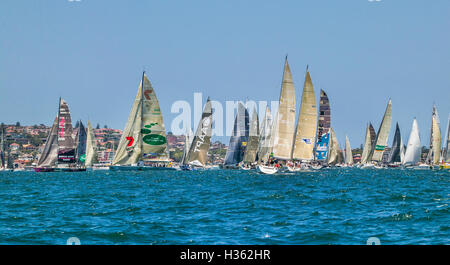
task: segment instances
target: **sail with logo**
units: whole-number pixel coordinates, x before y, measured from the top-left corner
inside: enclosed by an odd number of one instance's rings
[[[185,160],[185,164],[196,167],[205,167],[207,163],[208,159],[208,153],[210,145],[211,140],[212,128],[212,104],[209,98],[208,98],[203,111],[197,130],[190,146],[189,151]]]
[[[317,124],[317,113],[316,102],[313,84],[309,72],[307,68],[302,96],[301,106],[296,129],[295,134],[295,139],[294,144],[292,150],[292,158],[295,160],[310,161],[314,159],[314,148]]]
[[[230,142],[225,156],[224,165],[225,168],[237,168],[237,164],[239,164],[243,159],[244,153],[248,142],[249,132],[249,116],[247,110],[241,102],[238,103],[238,108],[231,137],[230,138]]]
[[[77,129],[75,140],[76,146],[76,160],[78,164],[83,164],[85,163],[86,153],[87,135],[86,130],[82,122],[83,121],[79,121],[79,125]]]
[[[370,161],[379,162],[383,161],[382,160],[383,154],[387,145],[389,133],[390,131],[392,119],[392,104],[390,98],[384,114],[380,127],[376,136],[374,148],[373,146],[370,156]]]
[[[144,72],[126,125],[120,141],[110,170],[136,170],[159,169],[172,169],[169,162],[167,141],[163,119],[159,103],[154,90],[148,78]]]
[[[36,167],[34,168],[35,172],[64,171],[71,172],[84,171],[87,169],[76,164],[76,157],[75,150],[76,152],[75,142],[72,136],[73,130],[71,121],[71,117],[68,105],[64,99],[60,98],[58,112],[57,116],[49,133],[43,150],[40,156]]]
[[[324,90],[321,89],[320,93],[319,110],[319,115],[318,122],[317,133],[316,137],[317,141],[315,149],[315,158],[319,161],[323,161],[327,159],[328,155],[329,139],[330,139],[329,135],[329,131],[331,126],[331,112],[329,100],[327,95]]]

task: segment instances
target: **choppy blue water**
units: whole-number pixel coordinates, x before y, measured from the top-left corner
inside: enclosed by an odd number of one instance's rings
[[[256,173],[234,170],[182,172],[111,172],[105,171],[74,173],[44,173],[20,172],[0,173],[0,244],[66,244],[68,237],[78,237],[82,244],[366,244],[368,237],[378,237],[382,244],[450,244],[450,216],[449,212],[450,184],[450,171],[415,171],[395,169],[377,170],[341,169],[285,175],[260,175]]]

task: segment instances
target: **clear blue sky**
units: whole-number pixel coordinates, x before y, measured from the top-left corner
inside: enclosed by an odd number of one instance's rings
[[[49,0],[31,1],[1,0],[0,5],[0,121],[7,123],[19,121],[23,124],[51,123],[56,113],[59,95],[68,101],[74,119],[90,119],[92,123],[123,129],[144,67],[147,71],[159,97],[167,127],[176,115],[169,113],[172,101],[186,99],[193,101],[193,92],[201,92],[215,100],[278,100],[284,55],[288,54],[296,88],[299,105],[306,64],[309,64],[317,96],[320,88],[325,89],[330,97],[332,112],[332,124],[342,145],[347,133],[354,148],[363,142],[366,123],[371,120],[378,129],[389,96],[393,102],[393,132],[396,120],[400,123],[403,140],[407,142],[413,118],[417,116],[423,144],[428,144],[432,105],[436,102],[441,119],[441,127],[444,132],[450,110],[450,1],[383,0],[379,2],[364,0],[334,1],[279,1],[245,0],[137,1],[83,0],[74,3],[67,0]]]

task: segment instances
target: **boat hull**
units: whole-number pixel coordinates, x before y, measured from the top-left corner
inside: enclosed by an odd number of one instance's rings
[[[274,174],[278,172],[278,168],[265,166],[263,165],[258,165],[257,167],[257,171],[264,174]]]
[[[82,172],[86,171],[86,168],[34,168],[34,171],[37,172]]]
[[[110,166],[109,169],[111,171],[159,171],[176,170],[176,168],[174,167],[160,167],[142,166],[128,166],[122,165],[120,166]]]

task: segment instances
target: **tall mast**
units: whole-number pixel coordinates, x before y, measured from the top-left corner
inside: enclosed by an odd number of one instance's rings
[[[143,117],[144,105],[143,107],[144,101],[144,82],[145,70],[144,70],[142,75],[141,88],[141,116],[140,114],[141,128],[142,128],[143,121]],[[139,141],[141,152],[140,156],[142,161],[143,153],[143,141],[141,138]]]

